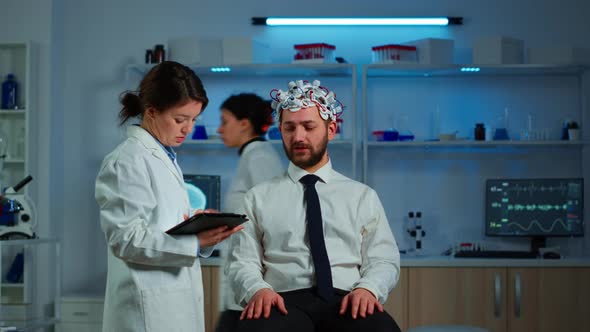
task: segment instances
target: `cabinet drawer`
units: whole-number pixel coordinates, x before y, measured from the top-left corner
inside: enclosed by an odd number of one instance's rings
[[[98,302],[96,303],[70,302],[61,302],[61,318],[62,322],[81,322],[85,323],[89,322],[100,323],[102,322],[103,310],[103,303]]]

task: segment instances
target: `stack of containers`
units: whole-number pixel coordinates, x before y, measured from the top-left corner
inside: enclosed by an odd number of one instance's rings
[[[311,44],[298,44],[293,46],[296,52],[293,62],[318,63],[334,63],[335,61],[334,51],[336,47],[332,45],[324,43],[315,43]]]
[[[392,44],[377,46],[372,47],[372,63],[386,63],[409,62],[417,62],[417,54],[416,47],[412,46]]]
[[[417,61],[421,64],[440,65],[447,65],[453,63],[454,53],[454,41],[451,39],[429,38],[428,38],[405,42],[404,44],[414,46],[417,48],[418,57]]]

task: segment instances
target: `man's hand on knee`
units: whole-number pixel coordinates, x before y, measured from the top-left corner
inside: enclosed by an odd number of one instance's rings
[[[244,309],[240,317],[240,320],[247,319],[259,319],[262,314],[264,318],[268,318],[272,307],[276,306],[280,312],[286,315],[288,313],[285,306],[283,298],[277,293],[271,289],[265,288],[256,292],[247,305]]]
[[[372,315],[376,309],[381,312],[384,312],[383,307],[371,292],[362,288],[358,288],[353,290],[342,299],[340,310],[339,314],[343,315],[347,312],[347,307],[351,306],[350,307],[352,319],[356,319],[359,314],[363,319],[368,315]]]

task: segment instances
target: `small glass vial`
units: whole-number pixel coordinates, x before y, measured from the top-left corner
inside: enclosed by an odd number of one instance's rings
[[[145,55],[145,63],[148,64],[153,63],[153,51],[151,49],[147,49]]]
[[[155,49],[154,51],[152,63],[160,63],[166,60],[164,45],[160,44],[156,45],[155,44]]]

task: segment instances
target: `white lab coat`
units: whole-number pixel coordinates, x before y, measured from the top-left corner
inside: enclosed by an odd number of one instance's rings
[[[281,175],[285,172],[286,167],[281,161],[280,157],[275,149],[270,142],[264,141],[255,141],[248,144],[243,150],[233,179],[226,195],[223,210],[230,212],[240,212],[245,194],[250,189],[254,186],[260,183]]]
[[[128,139],[122,143],[104,159],[96,181],[95,197],[100,207],[101,226],[106,238],[108,249],[108,273],[104,308],[103,331],[204,331],[204,312],[201,268],[197,257],[198,241],[197,236],[169,236],[164,232],[183,220],[184,215],[190,213],[190,206],[181,171],[149,133],[138,126],[130,126],[127,130]]]
[[[241,154],[235,176],[232,181],[225,199],[223,211],[245,214],[243,206],[244,197],[247,191],[258,184],[271,179],[284,173],[286,168],[275,149],[270,142],[262,141],[255,141],[248,144],[244,149]],[[242,310],[243,308],[235,303],[234,294],[231,288],[231,284],[222,273],[220,274],[224,300],[224,308],[232,310]],[[227,249],[230,239],[224,246],[221,250],[224,260],[227,255]]]

